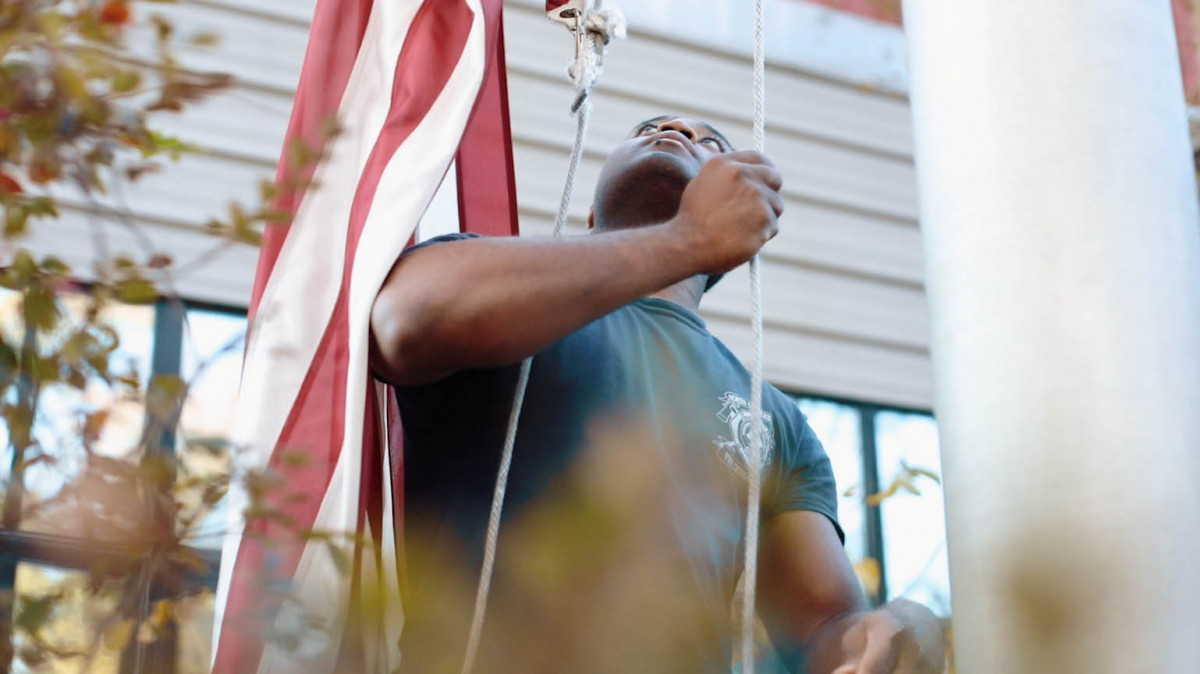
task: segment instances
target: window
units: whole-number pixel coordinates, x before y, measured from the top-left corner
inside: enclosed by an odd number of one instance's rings
[[[14,528],[0,528],[0,597],[11,591],[0,612],[35,604],[43,597],[56,598],[41,623],[44,641],[65,651],[80,649],[90,615],[110,599],[95,597],[91,606],[86,605],[82,588],[90,562],[107,554],[100,544],[80,540],[88,521],[72,508],[87,505],[94,494],[72,495],[88,462],[79,431],[89,413],[101,408],[112,407],[107,425],[92,447],[96,454],[128,458],[146,429],[146,412],[141,403],[122,399],[116,390],[97,380],[81,392],[64,385],[47,385],[42,392],[33,433],[45,458],[28,463],[19,485],[14,484],[14,457],[6,424],[0,421],[0,491],[23,495]],[[245,318],[240,312],[163,302],[156,305],[110,305],[103,316],[117,331],[121,346],[109,358],[112,372],[135,375],[143,390],[153,375],[179,376],[191,386],[178,426],[169,436],[163,449],[177,453],[180,477],[219,473],[227,465],[228,453],[210,439],[227,435],[230,430],[240,372]],[[173,627],[156,657],[174,658],[177,672],[187,672],[208,661],[213,606],[212,595],[193,595],[174,607]],[[225,519],[220,503],[197,514],[199,523],[188,542],[210,567],[209,573],[196,573],[188,582],[214,587]],[[31,663],[21,657],[47,656],[47,649],[25,649],[29,636],[10,621],[0,621],[0,650],[10,639],[16,653],[12,671],[31,671],[41,665],[60,671],[76,671],[76,663],[65,657],[51,663]],[[128,671],[138,640],[106,634],[95,667],[105,671]],[[22,335],[19,323],[20,294],[0,289],[0,330],[9,344],[21,344]],[[86,296],[67,296],[62,304],[66,320],[79,321],[86,311]],[[198,495],[193,502],[178,496],[184,507],[202,508]],[[51,344],[54,334],[40,337]]]
[[[949,576],[942,489],[940,482],[929,477],[925,472],[941,476],[936,422],[929,415],[881,411],[876,414],[878,465],[882,488],[887,489],[894,484],[907,484],[909,488],[900,488],[880,505],[886,565],[886,582],[893,596],[904,596],[925,604],[942,616],[950,613]]]
[[[861,413],[857,408],[825,400],[801,399],[798,403],[810,426],[821,441],[830,458],[839,492],[838,509],[838,519],[845,535],[845,549],[851,561],[857,563],[868,557],[869,542],[866,519],[867,509],[863,500],[863,479],[864,471],[862,458]]]
[[[241,370],[246,322],[242,315],[202,309],[188,309],[186,316],[182,342],[181,375],[189,384],[189,396],[181,413],[177,448],[181,476],[198,477],[228,474],[231,456],[224,448],[223,441],[232,430]],[[190,540],[195,547],[219,551],[222,544],[227,518],[226,499],[200,514],[199,524]],[[197,494],[196,505],[200,507]]]
[[[878,601],[904,596],[925,604],[942,616],[950,614],[950,590],[936,420],[929,413],[889,409],[867,404],[797,396],[796,401],[830,457],[839,491],[839,519],[846,534],[846,552],[867,587],[873,571],[869,560],[875,560],[879,586]],[[885,496],[877,507],[867,506],[867,498]]]

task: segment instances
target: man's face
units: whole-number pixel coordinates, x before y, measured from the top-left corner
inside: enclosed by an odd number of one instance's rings
[[[670,115],[663,115],[643,122],[632,129],[627,140],[616,147],[607,158],[602,172],[613,176],[637,169],[642,165],[649,164],[660,170],[673,170],[681,172],[690,180],[708,160],[714,156],[733,150],[728,141],[710,124],[689,118]]]
[[[650,220],[662,219],[675,213],[684,189],[707,161],[720,154],[732,151],[730,143],[710,124],[684,117],[665,115],[642,122],[632,129],[627,139],[611,152],[603,165],[597,184],[594,206],[597,223],[604,227],[611,226],[610,220],[625,220],[630,214],[620,212],[631,208]]]

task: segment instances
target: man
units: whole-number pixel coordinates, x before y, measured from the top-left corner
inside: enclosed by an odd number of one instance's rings
[[[739,573],[749,422],[750,376],[695,315],[702,294],[725,272],[749,260],[775,234],[782,207],[780,174],[766,156],[734,148],[708,123],[666,115],[646,121],[609,155],[598,180],[588,236],[553,239],[453,238],[410,250],[400,259],[377,297],[372,314],[372,365],[378,377],[396,386],[405,428],[405,510],[410,568],[404,651],[407,672],[441,671],[434,654],[449,651],[461,659],[471,593],[446,581],[458,565],[477,574],[491,495],[519,361],[535,355],[515,453],[481,663],[508,658],[492,671],[613,671],[603,647],[577,659],[585,635],[618,627],[608,645],[635,651],[620,671],[728,672],[732,660],[730,602]],[[773,641],[794,671],[852,674],[942,671],[942,642],[936,618],[924,608],[906,601],[869,612],[841,546],[832,473],[823,450],[794,404],[770,386],[764,398],[764,481],[758,605]],[[633,497],[628,489],[605,503],[639,502],[637,515],[620,520],[639,533],[618,536],[596,549],[588,548],[587,535],[603,536],[611,518],[592,516],[570,555],[548,553],[528,532],[555,520],[527,513],[581,506],[578,496],[564,496],[565,483],[587,492],[590,472],[619,456],[616,484],[651,485]],[[622,581],[607,585],[596,578],[559,584],[561,594],[587,597],[582,613],[612,615],[575,632],[555,631],[578,604],[543,598],[539,588],[566,573],[546,558],[588,567],[597,556],[611,557],[633,577],[653,568],[652,593],[670,588],[671,601],[613,602]],[[627,429],[626,439],[605,443],[603,427]],[[504,650],[502,641],[529,643],[518,656]],[[532,555],[544,562],[530,574],[521,562]]]

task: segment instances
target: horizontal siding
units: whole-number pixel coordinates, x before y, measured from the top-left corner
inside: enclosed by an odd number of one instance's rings
[[[133,259],[147,260],[152,253],[165,252],[176,262],[171,276],[157,278],[163,288],[176,290],[179,295],[188,299],[242,308],[247,304],[258,253],[257,248],[241,244],[226,243],[205,233],[202,228],[183,226],[144,217],[132,217],[118,224],[109,219],[97,219],[78,209],[69,207],[61,210],[61,217],[48,226],[35,227],[27,245],[43,255],[54,255],[70,264],[84,279],[89,278],[96,256],[98,237],[112,256],[127,256]]]
[[[906,101],[895,95],[785,67],[770,67],[768,73],[767,149],[784,176],[785,211],[780,234],[764,250],[765,373],[769,380],[786,389],[922,408],[932,407],[927,322],[912,154],[911,116]],[[626,137],[633,124],[658,114],[677,113],[709,120],[739,147],[749,147],[752,96],[749,59],[735,54],[677,42],[634,28],[628,41],[612,45],[594,101],[594,113],[571,211],[571,234],[583,233],[598,171],[607,151]],[[522,0],[507,3],[505,15],[510,96],[522,233],[549,234],[561,192],[574,126],[567,110],[574,93],[563,75],[572,47],[566,32],[542,18],[538,3]],[[700,310],[712,331],[745,361],[750,355],[748,275],[743,268],[732,273],[706,297]]]
[[[787,389],[926,408],[932,399],[909,110],[903,96],[794,67],[774,65],[768,71],[768,152],[784,173],[786,210],[780,235],[764,249],[767,377]],[[273,0],[189,0],[151,7],[174,21],[184,35],[212,30],[223,38],[215,48],[182,48],[180,58],[187,68],[233,73],[237,86],[179,115],[158,115],[155,127],[203,148],[159,175],[150,175],[112,205],[130,210],[138,231],[181,263],[213,257],[206,265],[193,265],[175,284],[186,297],[238,306],[247,303],[254,265],[254,250],[242,246],[210,257],[214,241],[204,234],[204,222],[225,212],[230,199],[254,202],[258,181],[273,174],[304,52],[312,0],[281,4]],[[741,147],[749,146],[751,97],[749,60],[727,50],[675,40],[634,26],[629,40],[613,46],[595,98],[595,110],[571,214],[571,233],[582,233],[597,173],[607,151],[638,121],[667,111],[708,119]],[[544,20],[537,0],[509,0],[505,12],[510,98],[522,232],[547,234],[559,201],[574,124],[566,109],[573,95],[564,73],[574,45],[565,30]],[[702,312],[714,332],[744,359],[750,342],[746,273],[735,271],[706,298]],[[62,221],[37,233],[35,248],[63,256],[83,270],[89,268],[91,251],[78,245],[96,232],[82,211],[89,205],[64,194],[69,207]],[[106,235],[112,249],[143,255],[146,247],[127,229],[108,225]],[[146,32],[132,39],[133,50],[147,55],[153,43]]]

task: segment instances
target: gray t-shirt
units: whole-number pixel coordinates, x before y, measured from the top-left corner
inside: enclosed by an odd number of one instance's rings
[[[592,454],[606,452],[629,465],[631,484],[653,475],[654,493],[645,501],[661,528],[653,543],[676,553],[681,563],[673,591],[690,593],[697,626],[685,637],[689,671],[728,672],[731,654],[730,601],[740,569],[750,434],[750,374],[694,313],[670,301],[644,297],[598,319],[535,355],[522,413],[504,510],[505,527],[536,504],[560,502],[562,484],[578,482],[571,472],[607,465]],[[435,605],[452,550],[470,573],[477,573],[518,366],[462,371],[426,386],[396,389],[404,427],[405,516],[409,565],[404,671],[427,672],[441,667],[421,663],[426,651],[448,649],[461,654],[469,616],[458,616],[453,627],[432,626]],[[811,510],[827,516],[837,526],[835,481],[825,451],[793,401],[768,384],[764,393],[763,520],[788,510]],[[505,529],[501,529],[493,603],[518,593],[504,575],[523,550],[505,546]],[[516,610],[523,625],[485,628],[484,661],[491,641],[513,638],[514,630],[543,631],[536,610]],[[653,625],[653,615],[628,616]],[[505,621],[494,615],[489,604],[489,621]]]

